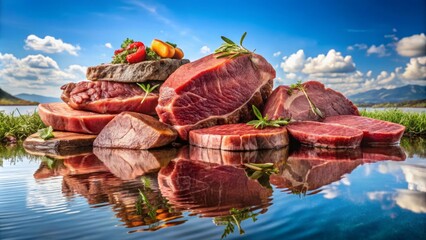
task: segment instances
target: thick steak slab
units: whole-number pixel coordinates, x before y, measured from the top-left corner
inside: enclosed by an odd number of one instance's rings
[[[283,118],[284,119],[289,118],[302,121],[307,120],[316,121],[320,120],[312,111],[306,98],[302,92],[298,90],[293,90],[291,94],[288,93],[289,87],[287,86],[279,86],[273,91],[266,104],[262,115],[267,115],[271,119]],[[358,109],[353,103],[340,93],[329,88],[325,88],[323,84],[317,81],[309,81],[302,84],[305,88],[307,93],[311,100],[322,112],[325,116],[346,115],[359,115]]]
[[[362,142],[364,144],[375,144],[380,145],[393,144],[397,144],[400,140],[405,130],[404,126],[398,124],[380,120],[359,116],[343,115],[341,116],[335,116],[326,118],[323,122],[338,124],[351,127],[356,128],[364,132],[364,136]]]
[[[156,115],[155,108],[158,103],[158,92],[150,93],[141,104],[141,102],[145,95],[145,91],[135,84],[104,81],[93,82],[87,81],[76,83],[69,83],[61,87],[63,91],[61,98],[67,104],[74,109],[82,110],[86,110],[99,113],[120,113],[126,111],[132,111],[152,115]]]
[[[150,80],[158,80],[163,81],[167,79],[167,77],[177,69],[184,64],[189,63],[189,59],[160,59],[162,60],[150,61],[143,61],[138,63],[132,64],[104,64],[92,67],[88,67],[86,74],[87,80],[100,80],[132,83],[139,82],[144,82]]]
[[[311,145],[319,147],[332,148],[354,148],[359,147],[363,136],[363,131],[353,128],[336,124],[316,122],[312,121],[304,121],[302,122],[295,122],[288,125],[287,129],[290,135],[300,142],[307,145]]]
[[[288,134],[285,127],[277,128],[271,128],[257,129],[250,125],[242,123],[238,124],[232,124],[222,125],[190,131],[189,138],[189,144],[205,148],[220,149],[224,150],[237,151],[251,150],[280,148],[288,145]]]
[[[67,104],[63,103],[48,103],[44,104],[39,104],[38,108],[38,112],[44,124],[48,126],[52,126],[54,130],[66,131],[84,133],[93,134],[97,134],[117,115],[113,114],[102,114],[96,113],[77,110],[70,108]]]
[[[188,132],[192,129],[197,129],[215,125],[235,123],[250,120],[252,116],[251,111],[251,105],[261,106],[270,94],[272,90],[273,79],[275,78],[275,70],[262,56],[255,54],[251,55],[244,55],[233,59],[223,58],[217,59],[214,55],[210,55],[188,64],[185,64],[171,75],[160,88],[159,104],[156,109],[161,121],[174,126],[182,139],[188,140]]]
[[[110,123],[109,122],[99,134],[92,145],[98,147],[117,148],[134,149],[147,149],[159,147],[167,145],[174,141],[177,137],[176,131],[171,127],[150,116],[132,112],[124,112],[116,116]]]

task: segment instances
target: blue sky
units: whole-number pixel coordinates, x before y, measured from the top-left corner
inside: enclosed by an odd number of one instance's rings
[[[213,52],[221,43],[221,34],[237,41],[244,32],[248,32],[244,45],[264,56],[277,70],[276,84],[291,84],[298,80],[316,79],[348,95],[376,88],[391,88],[409,84],[426,85],[426,6],[425,0],[387,1],[331,1],[220,1],[151,1],[133,0],[111,1],[37,1],[1,0],[0,5],[0,87],[13,94],[25,92],[59,97],[60,91],[59,87],[67,82],[84,80],[86,67],[109,62],[114,51],[126,36],[148,44],[155,38],[176,43],[185,51],[185,57],[193,61]]]

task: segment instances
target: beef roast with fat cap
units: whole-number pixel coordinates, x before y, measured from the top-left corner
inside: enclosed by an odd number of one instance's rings
[[[38,108],[38,112],[42,121],[45,125],[50,126],[55,130],[68,131],[73,132],[93,134],[97,134],[117,115],[113,114],[102,114],[84,111],[76,110],[70,108],[67,104],[63,103],[47,103],[43,104],[39,104]]]
[[[159,147],[167,145],[174,141],[177,137],[176,131],[171,127],[159,121],[151,116],[133,112],[123,112],[115,117],[111,122],[107,124],[103,130],[98,135],[93,144],[94,147],[120,148],[131,149],[147,149]]]
[[[132,111],[152,115],[156,115],[155,108],[158,102],[158,92],[149,93],[142,104],[142,101],[145,96],[145,91],[136,84],[112,82],[108,81],[100,81],[96,82],[84,81],[77,83],[69,83],[61,87],[63,91],[61,98],[67,104],[74,109],[82,110],[86,110],[99,113],[120,113],[126,111]]]
[[[326,118],[323,122],[337,124],[345,126],[349,126],[363,131],[364,135],[362,142],[364,144],[382,145],[397,144],[400,140],[406,128],[402,125],[390,122],[360,116],[344,115],[339,116],[335,116]]]
[[[280,148],[288,145],[288,134],[285,127],[276,128],[274,127],[269,127],[262,129],[258,129],[244,123],[238,124],[229,124],[194,130],[190,131],[189,136],[189,144],[205,148],[220,149],[224,150],[237,151],[251,150]]]
[[[162,60],[148,61],[143,61],[138,63],[130,64],[104,64],[96,66],[88,67],[86,74],[87,80],[99,80],[121,82],[133,83],[138,82],[143,82],[151,80],[158,80],[163,81],[167,79],[167,77],[177,69],[184,64],[189,63],[189,59],[160,59]]]
[[[287,86],[278,86],[272,93],[267,102],[263,111],[264,116],[268,115],[269,119],[276,119],[280,118],[284,119],[289,118],[296,120],[306,120],[317,121],[322,120],[312,112],[308,101],[302,91],[296,89],[289,92],[290,88]],[[357,107],[348,99],[342,94],[329,88],[325,88],[323,84],[317,81],[309,81],[302,84],[306,90],[309,97],[316,107],[320,109],[325,116],[346,115],[359,115]]]
[[[301,122],[295,122],[288,125],[287,128],[291,136],[303,144],[315,146],[319,147],[334,148],[355,148],[359,146],[361,142],[363,135],[363,131],[353,128],[336,124],[316,122],[312,121],[303,121]]]
[[[255,54],[248,54],[233,58],[216,58],[213,54],[184,65],[175,71],[164,83],[160,89],[159,103],[156,109],[161,121],[174,126],[182,139],[188,140],[188,132],[192,129],[197,129],[215,125],[235,123],[251,120],[252,116],[251,111],[251,105],[262,106],[272,91],[273,80],[275,77],[275,70],[262,56]]]

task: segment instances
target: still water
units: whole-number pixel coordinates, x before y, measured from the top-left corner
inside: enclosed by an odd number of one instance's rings
[[[42,153],[25,151],[21,145],[0,147],[0,239],[334,239],[426,239],[426,138],[402,138],[401,147],[372,148],[366,147],[349,151],[336,151],[305,148],[298,146],[277,150],[246,152],[230,152],[187,147],[149,151],[135,150],[81,149],[77,152],[58,152]],[[263,174],[257,180],[250,178],[254,172],[242,164],[272,162],[277,172],[271,175]]]

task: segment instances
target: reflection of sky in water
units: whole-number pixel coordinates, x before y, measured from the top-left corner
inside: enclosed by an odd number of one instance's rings
[[[62,177],[54,177],[47,180],[38,180],[30,179],[26,182],[27,186],[27,194],[26,203],[27,207],[35,211],[41,212],[52,213],[52,214],[57,213],[69,212],[68,206],[69,204],[69,199],[66,199],[62,192],[62,187],[61,189],[62,181]]]
[[[396,181],[408,183],[406,184],[407,189],[396,189],[393,191],[380,191],[368,192],[367,195],[368,199],[374,201],[378,201],[382,204],[382,208],[386,209],[394,207],[396,205],[403,209],[411,211],[415,213],[426,213],[426,163],[416,158],[408,162],[401,163],[395,162],[386,162],[380,163],[377,167],[377,171],[382,174],[392,174],[396,179]],[[415,162],[415,165],[411,164]]]

